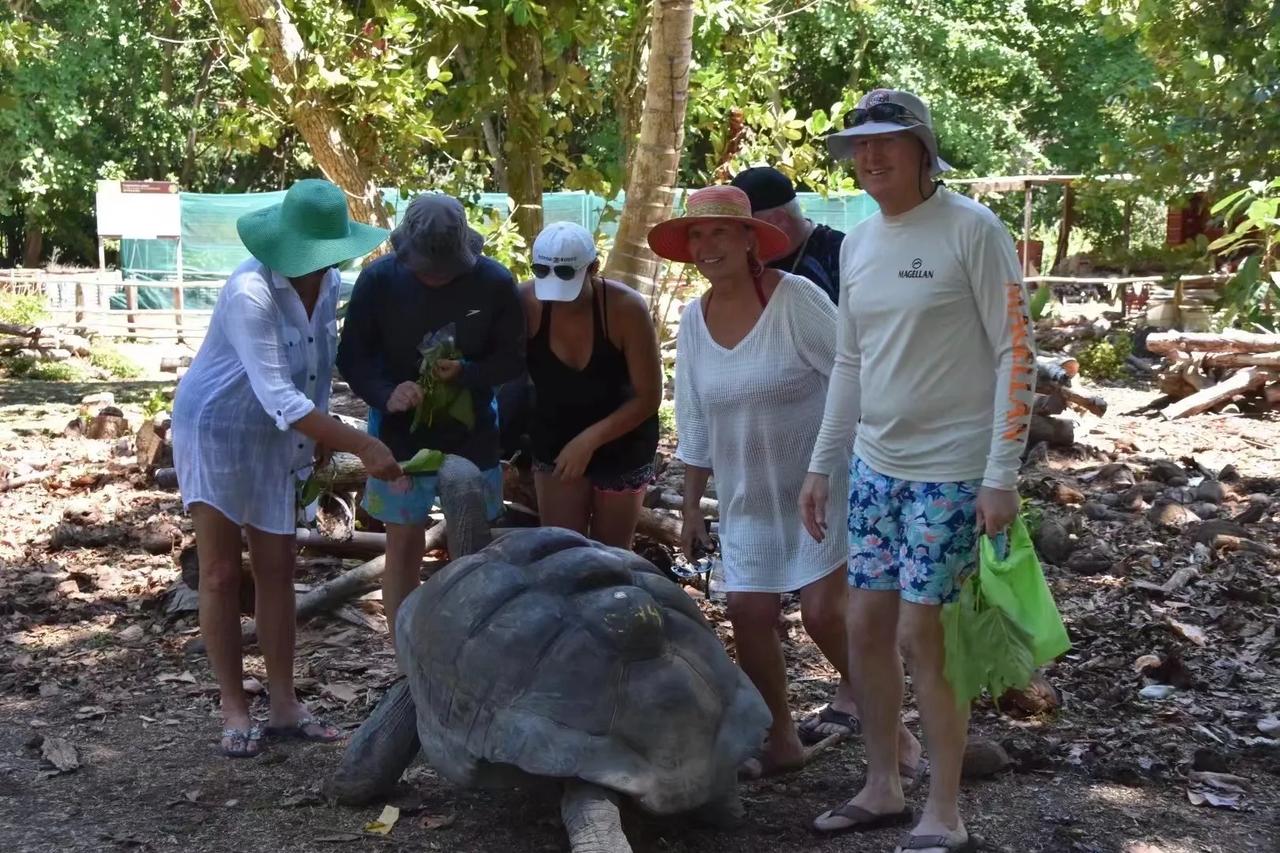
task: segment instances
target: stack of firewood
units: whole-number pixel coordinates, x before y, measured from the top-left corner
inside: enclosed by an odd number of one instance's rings
[[[0,357],[32,358],[43,361],[64,361],[74,356],[89,356],[91,343],[84,336],[60,329],[0,323]]]
[[[1073,378],[1078,374],[1079,367],[1076,359],[1069,356],[1036,356],[1037,373],[1036,392],[1028,444],[1029,449],[1044,440],[1051,446],[1066,447],[1074,443],[1074,423],[1069,419],[1054,417],[1065,412],[1070,407],[1091,413],[1100,417],[1106,413],[1108,403],[1100,396],[1082,394],[1071,387]]]
[[[1169,332],[1150,334],[1145,345],[1150,351],[1164,355],[1170,364],[1160,374],[1161,389],[1173,400],[1162,412],[1165,418],[1171,420],[1211,411],[1218,411],[1233,403],[1241,410],[1261,411],[1280,407],[1280,334],[1260,334],[1231,330],[1218,333]]]

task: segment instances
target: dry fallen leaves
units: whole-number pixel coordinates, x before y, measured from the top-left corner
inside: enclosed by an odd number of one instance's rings
[[[347,682],[325,683],[321,688],[323,693],[345,704],[350,704],[356,701],[359,695],[355,686]]]
[[[48,737],[43,740],[41,747],[42,757],[61,773],[72,772],[81,766],[76,748],[66,739],[54,737]]]
[[[1214,807],[1239,810],[1244,806],[1244,795],[1248,792],[1250,784],[1247,779],[1233,774],[1202,771],[1190,771],[1187,795],[1190,802],[1194,805],[1209,805]]]
[[[436,830],[445,829],[452,826],[456,821],[456,814],[449,814],[447,815],[428,815],[421,820],[420,824],[423,829],[430,830]]]
[[[391,832],[399,818],[399,809],[393,806],[384,806],[384,807],[378,819],[365,825],[364,828],[365,832],[382,835],[387,835]]]

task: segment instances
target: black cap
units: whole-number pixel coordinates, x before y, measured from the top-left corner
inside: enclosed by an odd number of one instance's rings
[[[741,172],[732,179],[732,185],[744,191],[749,198],[752,212],[771,209],[781,206],[796,198],[796,192],[790,179],[783,173],[772,167],[752,167]]]

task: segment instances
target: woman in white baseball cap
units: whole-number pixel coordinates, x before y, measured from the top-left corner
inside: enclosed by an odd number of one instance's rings
[[[533,280],[520,286],[528,333],[527,366],[534,388],[535,402],[531,435],[541,524],[575,530],[605,544],[630,548],[647,485],[653,480],[658,434],[657,410],[661,400],[662,374],[657,338],[645,300],[629,286],[603,278],[592,234],[574,222],[550,223],[533,242]]]

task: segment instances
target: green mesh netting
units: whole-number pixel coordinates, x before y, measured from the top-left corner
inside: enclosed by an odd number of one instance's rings
[[[282,201],[284,191],[235,194],[180,193],[182,248],[182,274],[186,281],[222,281],[247,256],[234,227],[237,218],[247,212]],[[545,222],[571,221],[604,235],[609,242],[615,236],[624,195],[611,200],[581,190],[545,194],[543,198]],[[122,240],[120,266],[125,280],[162,282],[175,279],[177,273],[178,247],[176,240]],[[846,232],[876,211],[876,203],[864,193],[826,198],[814,193],[801,193],[797,195],[806,216],[817,222]],[[166,287],[138,287],[138,307],[146,309],[173,308],[173,290]],[[217,287],[185,289],[184,305],[191,309],[211,308],[217,297]],[[475,201],[479,206],[494,209],[504,216],[510,212],[510,199],[503,193],[481,193]],[[410,199],[401,197],[397,189],[383,189],[384,200],[394,210],[393,221],[398,221]],[[360,270],[343,271],[344,289],[348,292]],[[120,309],[127,307],[123,290],[111,297],[111,307]],[[683,210],[684,191],[677,193],[676,209]]]

